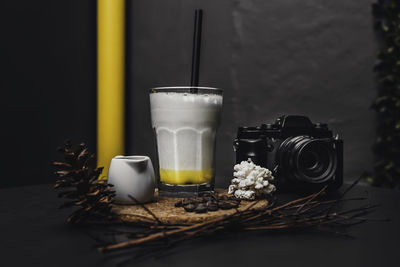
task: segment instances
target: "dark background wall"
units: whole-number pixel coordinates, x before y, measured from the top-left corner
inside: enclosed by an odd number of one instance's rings
[[[352,179],[365,169],[370,169],[372,158],[370,149],[374,136],[374,116],[369,106],[375,94],[375,85],[372,69],[377,48],[372,28],[370,5],[373,1],[285,0],[198,1],[180,0],[159,1],[151,0],[127,0],[127,154],[154,154],[153,140],[150,123],[147,89],[154,86],[189,84],[193,14],[195,7],[205,10],[200,84],[224,89],[223,121],[218,136],[217,185],[225,185],[229,182],[234,156],[231,143],[238,125],[253,125],[272,121],[283,113],[299,113],[309,115],[313,120],[326,122],[345,139],[345,171],[347,179]],[[0,1],[0,78],[1,100],[2,181],[0,187],[18,185],[53,182],[50,163],[56,156],[55,148],[66,138],[87,142],[91,148],[95,149],[96,91],[96,0],[55,1],[49,0]]]
[[[19,1],[0,1],[0,79],[1,101],[0,109],[1,123],[1,180],[0,187],[54,182],[50,163],[57,156],[56,149],[67,137],[78,142],[86,141],[90,147],[95,148],[96,90],[96,0],[71,0],[65,1],[43,0],[21,0]]]
[[[345,179],[353,179],[372,165],[372,155],[370,149],[374,136],[374,115],[369,106],[375,94],[375,85],[372,70],[377,49],[372,28],[371,1],[292,0],[191,1],[185,0],[156,1],[155,0],[130,1],[129,44],[131,51],[128,59],[130,63],[128,75],[131,105],[129,109],[130,122],[129,147],[131,153],[150,154],[154,152],[149,113],[147,89],[153,86],[188,85],[190,78],[190,70],[193,12],[196,7],[205,10],[200,85],[224,88],[224,103],[222,124],[219,133],[217,147],[217,185],[227,185],[231,177],[234,158],[232,143],[238,125],[256,125],[266,122],[271,122],[279,115],[296,113],[308,115],[312,120],[326,122],[345,139]]]

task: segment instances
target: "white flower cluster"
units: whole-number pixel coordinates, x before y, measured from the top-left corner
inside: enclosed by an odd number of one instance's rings
[[[228,194],[234,194],[235,198],[252,200],[257,197],[274,192],[276,189],[274,185],[270,183],[274,178],[270,170],[254,164],[250,158],[246,161],[242,161],[241,163],[234,166],[234,172],[233,176],[236,177],[232,179],[231,184],[228,189]]]

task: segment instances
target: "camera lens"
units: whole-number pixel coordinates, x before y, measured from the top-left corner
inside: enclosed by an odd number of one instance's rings
[[[337,167],[337,162],[335,150],[331,139],[316,139],[306,136],[297,136],[288,138],[281,144],[277,152],[277,163],[285,173],[287,177],[301,181],[311,183],[324,183],[333,177]]]
[[[318,155],[314,152],[310,151],[307,151],[303,153],[304,154],[300,157],[299,162],[300,166],[302,166],[307,170],[311,170],[315,168],[318,164],[318,159],[319,159]]]

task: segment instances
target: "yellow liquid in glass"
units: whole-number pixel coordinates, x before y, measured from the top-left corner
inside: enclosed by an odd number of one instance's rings
[[[211,182],[213,175],[213,169],[199,170],[172,170],[160,169],[160,180],[162,183],[169,184],[179,185],[194,184],[199,184]]]

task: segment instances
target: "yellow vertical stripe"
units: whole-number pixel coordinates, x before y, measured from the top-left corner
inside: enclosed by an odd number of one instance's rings
[[[105,167],[102,176],[107,176],[110,161],[113,157],[124,153],[124,44],[125,40],[124,35],[125,11],[124,0],[98,0],[98,15],[97,24],[98,30],[98,68],[97,117],[97,165]]]

